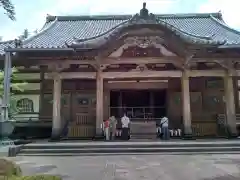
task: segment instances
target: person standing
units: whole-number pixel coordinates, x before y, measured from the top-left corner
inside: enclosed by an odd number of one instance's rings
[[[117,121],[115,117],[116,116],[112,116],[108,119],[110,119],[110,130],[111,140],[114,140],[116,135],[116,129]]]
[[[161,128],[162,138],[164,140],[169,140],[169,131],[168,127],[169,121],[167,117],[163,117],[161,120],[161,125],[160,123]]]
[[[130,120],[126,115],[125,113],[124,115],[121,119],[122,127],[122,139],[124,140],[128,140],[129,138],[129,132]]]
[[[119,119],[115,119],[117,120],[116,125],[116,138],[119,139],[121,138],[122,131],[122,127],[121,118],[117,118]]]
[[[109,141],[110,139],[110,120],[108,119],[106,120],[104,120],[104,130],[105,140]]]

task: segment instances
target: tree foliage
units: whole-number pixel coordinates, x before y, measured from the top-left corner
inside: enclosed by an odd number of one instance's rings
[[[12,116],[18,112],[17,108],[16,107],[16,100],[13,95],[15,94],[13,92],[23,92],[24,91],[24,87],[25,87],[27,83],[25,82],[21,82],[17,83],[13,81],[16,81],[17,77],[18,73],[17,75],[18,70],[16,68],[12,68],[11,85],[11,90],[13,91],[12,93],[11,91],[10,103],[9,116]],[[4,92],[4,71],[0,70],[0,98],[2,99]]]
[[[12,0],[0,0],[0,7],[1,7],[5,10],[5,14],[12,20],[16,20],[15,15],[15,8],[11,1]]]

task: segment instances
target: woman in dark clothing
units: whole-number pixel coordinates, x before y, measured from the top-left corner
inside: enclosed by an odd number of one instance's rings
[[[120,139],[122,131],[122,127],[121,120],[119,119],[117,119],[116,130],[116,138],[119,139]]]

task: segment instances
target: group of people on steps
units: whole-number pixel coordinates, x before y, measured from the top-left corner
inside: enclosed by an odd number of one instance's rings
[[[130,126],[131,122],[129,117],[124,113],[125,114],[121,117],[120,121],[115,118],[115,116],[112,116],[104,121],[102,126],[105,139],[106,140],[115,140],[116,137],[121,139],[122,140],[129,140],[130,138]],[[164,140],[168,140],[169,138],[169,129],[168,127],[169,121],[167,117],[164,117],[160,119],[160,120],[157,124],[157,132],[160,137]]]

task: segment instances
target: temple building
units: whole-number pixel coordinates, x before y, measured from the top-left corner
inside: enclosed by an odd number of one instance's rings
[[[132,122],[131,127],[131,134],[140,137],[155,133],[157,120],[164,116],[168,116],[170,129],[182,129],[183,137],[218,137],[227,132],[232,137],[237,136],[237,114],[239,110],[238,77],[240,73],[240,32],[231,28],[224,22],[221,13],[189,14],[155,14],[149,13],[145,3],[139,13],[132,15],[84,16],[47,16],[45,25],[39,33],[23,41],[15,40],[0,43],[0,56],[5,73],[4,86],[5,91],[3,101],[4,106],[9,103],[10,90],[9,81],[11,74],[11,67],[16,66],[19,70],[17,78],[28,81],[28,89],[22,93],[18,95],[17,107],[21,110],[19,116],[26,124],[35,122],[38,126],[51,128],[52,137],[59,137],[63,131],[64,127],[68,129],[67,137],[71,138],[94,137],[101,134],[101,124],[103,120],[113,115],[119,118],[125,113],[129,116]],[[7,114],[8,108],[4,108],[5,115]]]

